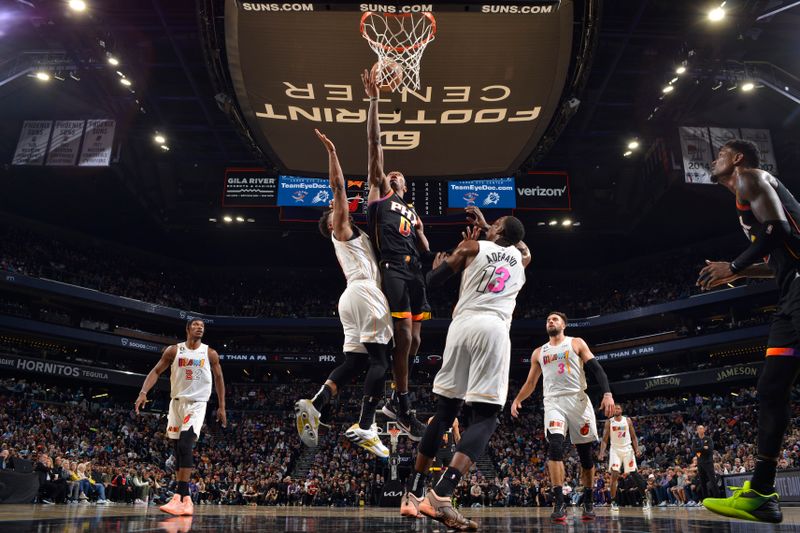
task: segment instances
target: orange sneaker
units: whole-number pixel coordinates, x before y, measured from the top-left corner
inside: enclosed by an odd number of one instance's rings
[[[443,524],[449,529],[460,531],[474,531],[478,529],[477,523],[465,517],[453,507],[450,498],[445,498],[438,496],[432,488],[427,493],[424,499],[420,502],[419,509],[420,513],[438,521]]]
[[[193,515],[193,508],[194,506],[190,496],[184,496],[182,500],[183,510],[182,516],[189,516]]]
[[[176,493],[168,503],[164,505],[159,507],[161,511],[177,516],[183,515],[184,505],[181,500],[181,496]]]
[[[411,492],[406,492],[401,501],[400,514],[403,516],[415,518],[421,518],[422,516],[419,510],[420,503],[422,502],[422,498],[418,498]]]

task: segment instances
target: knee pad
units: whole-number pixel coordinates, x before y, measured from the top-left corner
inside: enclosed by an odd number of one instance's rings
[[[196,436],[192,430],[181,431],[179,438],[176,442],[177,455],[176,456],[178,468],[193,468],[193,449]]]
[[[552,461],[563,461],[565,441],[565,436],[561,434],[551,433],[548,430],[547,434],[548,448],[548,459]]]
[[[501,409],[500,405],[478,402],[471,403],[471,413],[469,425],[457,446],[456,451],[465,454],[471,459],[473,463],[483,454],[487,445],[499,422],[497,417]]]
[[[447,398],[439,395],[437,405],[437,410],[433,418],[429,424],[420,442],[418,450],[425,456],[431,458],[435,457],[442,437],[446,431],[450,429],[454,421],[458,414],[463,402],[461,399]]]
[[[590,469],[594,467],[594,461],[592,455],[592,443],[584,443],[582,444],[576,444],[576,448],[579,456],[581,467],[586,470]]]

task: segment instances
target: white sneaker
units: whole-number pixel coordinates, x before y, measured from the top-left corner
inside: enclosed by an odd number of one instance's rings
[[[134,501],[134,505],[146,505],[146,502],[139,498],[138,498]]]
[[[376,456],[382,458],[388,458],[390,454],[389,450],[381,441],[378,435],[376,426],[374,425],[369,429],[365,430],[361,428],[358,423],[354,423],[345,433],[346,436],[350,441]]]
[[[313,405],[311,401],[307,399],[300,399],[295,405],[296,427],[301,440],[307,447],[316,447],[318,444],[318,433],[320,413]]]
[[[108,500],[102,499],[98,499],[96,503],[99,505],[105,505],[109,503]]]
[[[619,512],[619,508],[617,503],[616,502],[612,502],[611,504],[610,511],[613,512]]]

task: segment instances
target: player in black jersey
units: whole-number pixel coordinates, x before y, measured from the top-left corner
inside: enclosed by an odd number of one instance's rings
[[[408,395],[409,358],[415,356],[420,344],[421,322],[430,318],[430,312],[420,258],[420,252],[426,253],[430,251],[423,224],[412,205],[406,203],[403,198],[407,190],[404,175],[396,170],[384,175],[383,158],[378,117],[379,86],[376,78],[377,72],[363,72],[362,79],[370,104],[367,122],[368,132],[369,173],[368,218],[369,235],[378,260],[382,276],[382,285],[394,322],[394,335],[393,370],[395,389],[382,410],[385,415],[394,420],[409,434],[412,440],[419,441],[424,433],[425,427],[417,418],[411,407]]]
[[[800,204],[782,183],[770,174],[759,169],[759,154],[755,145],[749,141],[733,140],[724,144],[712,166],[712,181],[727,187],[736,197],[736,207],[741,225],[751,245],[731,262],[711,261],[701,270],[697,284],[706,290],[746,277],[776,277],[779,288],[778,308],[773,317],[767,345],[766,359],[757,386],[759,402],[758,455],[753,478],[735,491],[731,498],[706,498],[703,503],[709,510],[727,516],[751,520],[777,523],[782,521],[782,515],[774,485],[776,468],[782,440],[791,415],[791,390],[800,370],[800,229],[796,221],[800,220]]]

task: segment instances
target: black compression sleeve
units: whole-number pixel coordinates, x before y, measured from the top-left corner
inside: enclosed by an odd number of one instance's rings
[[[733,273],[738,273],[760,260],[765,256],[769,255],[772,250],[783,243],[786,237],[791,236],[791,229],[788,222],[784,220],[775,220],[765,222],[760,230],[754,237],[749,247],[730,264],[730,268]]]
[[[584,364],[584,368],[590,370],[601,388],[603,393],[611,393],[610,386],[607,376],[599,363],[596,358],[593,358]]]
[[[438,267],[428,272],[426,276],[426,282],[429,287],[433,287],[441,285],[454,275],[456,274],[445,261]]]

